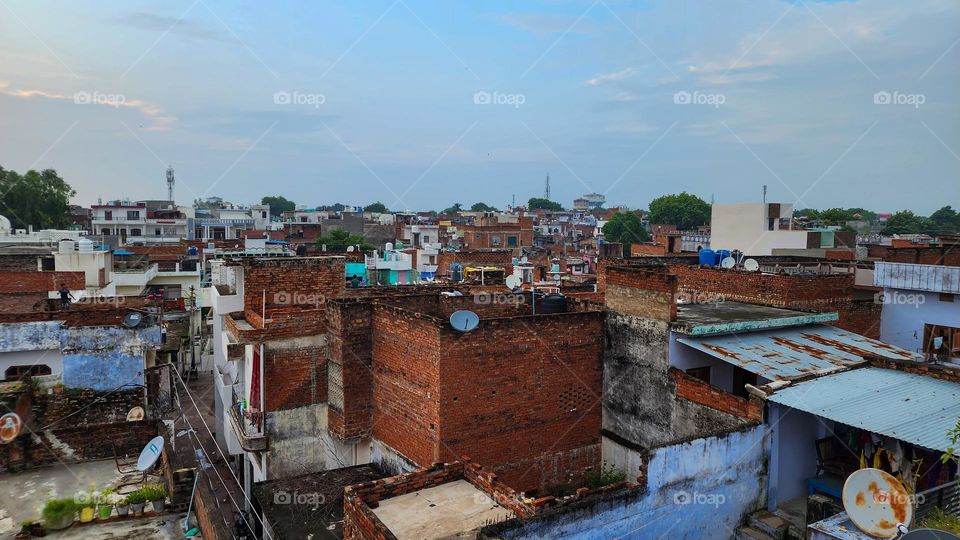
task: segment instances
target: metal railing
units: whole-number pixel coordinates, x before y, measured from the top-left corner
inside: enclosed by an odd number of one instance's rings
[[[936,508],[941,508],[946,514],[960,515],[960,480],[956,480],[930,489],[919,493],[916,498],[917,504],[915,515],[915,522],[920,520]]]

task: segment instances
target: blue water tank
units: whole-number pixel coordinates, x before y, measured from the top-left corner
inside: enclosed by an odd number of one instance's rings
[[[717,262],[717,254],[713,250],[707,249],[702,249],[699,253],[699,265],[712,267],[716,266]]]
[[[723,259],[731,256],[731,251],[729,250],[717,250],[716,253],[717,257],[716,261],[718,266]]]

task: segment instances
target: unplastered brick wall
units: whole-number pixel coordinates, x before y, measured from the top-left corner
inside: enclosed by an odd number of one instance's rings
[[[322,326],[325,319],[322,312],[326,302],[339,297],[345,287],[344,259],[340,257],[289,257],[287,258],[264,258],[244,260],[244,309],[251,324],[265,313],[272,324],[295,310],[316,310],[320,313],[317,318]]]
[[[328,428],[342,440],[354,439],[371,434],[373,406],[372,339],[373,304],[364,300],[338,300],[328,303],[326,314],[328,326],[327,345],[329,407],[328,412]]]
[[[734,395],[701,380],[693,377],[675,368],[670,368],[669,372],[676,385],[676,394],[678,398],[682,398],[738,417],[758,422],[762,420],[762,403],[756,399],[747,399]]]
[[[58,290],[63,283],[71,290],[81,290],[85,288],[85,272],[22,271],[24,272],[0,272],[0,294],[46,292]]]
[[[827,304],[850,299],[853,291],[854,281],[854,274],[814,275],[810,276],[798,275],[775,275],[681,265],[672,265],[669,270],[678,277],[680,292],[706,294],[719,294],[731,300],[788,308],[795,307],[812,307],[818,304]]]
[[[472,332],[462,333],[445,326],[441,329],[440,388],[440,458],[451,459],[457,454],[470,456],[515,489],[525,491],[545,491],[551,487],[580,484],[588,471],[600,466],[600,447],[603,335],[603,313],[595,311],[485,320]]]
[[[62,462],[69,463],[112,458],[115,450],[121,455],[136,456],[147,442],[157,434],[157,426],[151,421],[90,424],[78,427],[67,423],[43,431],[23,433],[12,442],[5,445],[0,445],[0,469],[18,470]]]
[[[677,314],[676,307],[677,277],[667,272],[666,268],[654,267],[606,266],[604,270],[606,283],[605,302],[608,308],[623,314],[668,321],[676,321]]]
[[[960,250],[943,247],[919,247],[901,248],[877,245],[871,245],[868,249],[868,257],[889,262],[954,266],[960,266]]]
[[[327,367],[325,358],[326,346],[286,347],[275,347],[268,343],[264,347],[264,370],[265,404],[267,412],[292,409],[310,405],[327,402]]]
[[[960,384],[960,369],[949,366],[903,360],[895,360],[874,356],[868,357],[869,365],[887,369],[892,369],[925,376]]]
[[[450,268],[451,264],[458,263],[465,266],[480,265],[491,265],[504,268],[507,275],[512,274],[512,264],[513,250],[508,249],[496,250],[465,250],[454,252],[441,251],[437,258],[438,265],[436,275],[446,277],[450,275]]]
[[[125,422],[128,413],[133,407],[144,406],[143,390],[123,390],[110,393],[86,389],[68,389],[60,393],[36,394],[32,396],[30,427],[37,429],[50,425],[65,427],[73,427],[106,423]],[[74,414],[82,409],[82,414]]]

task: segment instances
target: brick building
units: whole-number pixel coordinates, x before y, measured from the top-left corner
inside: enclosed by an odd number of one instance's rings
[[[520,254],[520,248],[529,248],[533,246],[533,216],[493,215],[480,215],[470,224],[456,226],[458,231],[462,233],[462,248],[474,250],[506,248],[510,249],[516,254]]]

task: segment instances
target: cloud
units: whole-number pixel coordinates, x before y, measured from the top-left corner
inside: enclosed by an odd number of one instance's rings
[[[620,81],[632,77],[639,72],[633,67],[627,67],[627,68],[617,71],[605,74],[598,75],[586,81],[585,84],[592,86],[598,86],[605,83]]]
[[[115,18],[115,22],[125,26],[145,30],[161,32],[168,32],[190,38],[223,41],[229,38],[224,32],[209,27],[202,23],[189,19],[172,17],[145,12],[134,12]]]
[[[0,81],[0,94],[22,99],[28,99],[39,98],[58,101],[67,101],[79,105],[89,105],[107,107],[118,109],[123,108],[137,111],[147,118],[148,122],[144,129],[155,131],[161,131],[169,129],[177,121],[176,117],[166,114],[160,106],[150,102],[138,99],[128,99],[122,94],[108,94],[97,91],[91,92],[83,90],[67,95],[34,89],[19,89],[11,88],[8,82]]]

